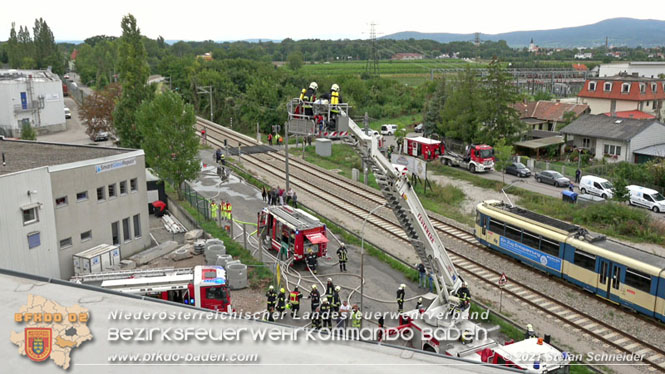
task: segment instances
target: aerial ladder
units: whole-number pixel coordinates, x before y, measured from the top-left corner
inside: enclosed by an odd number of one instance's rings
[[[440,317],[448,315],[450,310],[459,305],[460,300],[455,295],[463,282],[421,203],[408,178],[395,168],[392,164],[379,150],[379,135],[369,135],[354,122],[348,115],[348,105],[341,103],[338,107],[339,112],[332,122],[348,130],[350,136],[344,140],[351,144],[361,156],[366,165],[371,168],[386,200],[386,205],[391,208],[405,232],[410,242],[426,269],[432,276],[436,291],[436,297],[425,312],[423,319],[433,326],[451,326],[456,321]],[[290,125],[295,122],[305,120],[302,115],[294,112],[292,104],[288,108]],[[330,121],[332,116],[329,108],[323,108],[322,112]]]

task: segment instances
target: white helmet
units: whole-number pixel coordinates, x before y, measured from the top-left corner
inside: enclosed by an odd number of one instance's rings
[[[344,247],[346,245],[342,242],[340,242],[340,247]]]
[[[270,285],[269,288],[270,290],[274,289],[273,285]]]
[[[328,283],[329,282],[332,282],[332,278],[327,278]]]
[[[316,285],[312,285],[311,289],[312,288],[313,289],[317,289],[317,286]]]
[[[404,289],[405,288],[405,284],[401,284],[399,288],[402,289]]]
[[[335,92],[339,91],[339,88],[338,84],[333,84],[331,88],[332,91],[337,91]]]
[[[341,287],[340,286],[336,286],[335,289],[335,291],[340,291],[341,289]]]
[[[318,84],[315,82],[311,82],[309,86],[309,88],[314,89],[312,90],[317,90],[318,88]]]
[[[533,331],[533,327],[532,324],[527,324],[526,329],[527,327],[527,331]]]

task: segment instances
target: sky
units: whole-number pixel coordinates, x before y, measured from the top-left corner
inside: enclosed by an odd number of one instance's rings
[[[610,18],[625,17],[643,19],[658,18],[653,9],[663,9],[661,0],[642,0],[639,6],[613,6],[605,1],[591,0],[559,0],[555,1],[533,0],[478,0],[474,1],[430,0],[349,0],[296,2],[273,0],[194,0],[190,1],[155,0],[70,0],[66,1],[34,0],[29,3],[17,1],[5,1],[0,12],[0,40],[7,40],[12,22],[32,28],[36,18],[43,18],[52,30],[56,40],[80,40],[100,34],[119,36],[121,32],[120,23],[123,16],[130,13],[135,16],[142,34],[154,39],[161,35],[165,40],[196,40],[293,39],[369,39],[370,24],[375,23],[378,36],[404,31],[495,34],[512,31],[537,30],[586,25]]]

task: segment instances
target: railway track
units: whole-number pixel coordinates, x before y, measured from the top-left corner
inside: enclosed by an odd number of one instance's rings
[[[605,322],[576,309],[524,284],[513,281],[502,290],[517,300],[576,330],[609,347],[613,347],[620,352],[643,356],[643,363],[649,364],[649,370],[659,370],[665,372],[665,350],[650,343],[641,341],[630,334],[617,329]],[[365,186],[340,180],[339,176],[301,162],[294,158],[289,158],[290,183],[304,191],[315,194],[319,199],[339,208],[362,221],[370,209],[386,201],[380,192]],[[500,273],[448,247],[449,254],[461,274],[469,279],[473,278],[493,288],[498,288]],[[200,128],[206,127],[207,141],[216,146],[223,146],[222,138],[226,138],[244,145],[257,145],[255,140],[242,134],[238,134],[219,125],[199,119],[196,126]],[[386,207],[385,212],[368,217],[367,222],[407,246],[410,245],[404,232]],[[434,216],[429,217],[440,235],[466,244],[483,248],[471,234],[448,224]],[[242,155],[243,160],[281,180],[285,180],[285,173],[281,166],[285,156],[272,152],[275,162],[271,163],[251,155]],[[365,204],[359,203],[357,197],[364,199]],[[302,176],[315,176],[314,181]],[[342,198],[353,195],[355,199]]]

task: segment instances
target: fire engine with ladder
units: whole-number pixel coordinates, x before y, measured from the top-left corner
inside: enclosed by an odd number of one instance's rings
[[[457,340],[438,341],[435,337],[417,333],[439,328],[446,329],[455,328],[459,331],[475,333],[480,327],[469,319],[469,307],[460,311],[460,299],[456,295],[463,282],[421,203],[408,178],[379,151],[379,136],[366,134],[348,115],[348,106],[336,108],[337,114],[333,114],[330,109],[320,111],[326,113],[330,116],[324,120],[329,123],[343,124],[351,136],[343,139],[352,145],[362,158],[366,165],[370,166],[385,198],[387,206],[392,209],[421,261],[432,278],[436,294],[427,294],[429,305],[423,310],[414,310],[403,313],[400,326],[387,330],[385,334],[397,334],[402,329],[410,329],[415,333],[410,341],[402,342],[404,345],[429,351],[464,358],[478,362],[493,363],[518,368],[535,373],[566,371],[569,367],[562,353],[541,339],[526,339],[516,343],[501,345],[488,337],[482,340],[461,342]],[[309,121],[294,110],[294,106],[289,104],[287,108],[289,116],[289,127],[293,128],[304,121]],[[516,352],[523,353],[518,357],[514,356]]]
[[[201,265],[193,268],[168,268],[135,270],[128,270],[90,274],[72,277],[72,282],[94,285],[119,292],[137,295],[142,295],[185,304],[201,308],[222,312],[231,312],[231,297],[227,282],[225,269],[220,266]]]
[[[326,225],[322,223],[319,219],[302,210],[293,208],[287,205],[281,206],[270,206],[263,209],[259,214],[257,232],[265,243],[267,237],[270,242],[269,247],[279,252],[283,241],[288,247],[288,257],[293,256],[294,261],[299,261],[304,260],[310,248],[319,257],[325,257],[327,250],[327,245],[328,241],[326,233]]]

